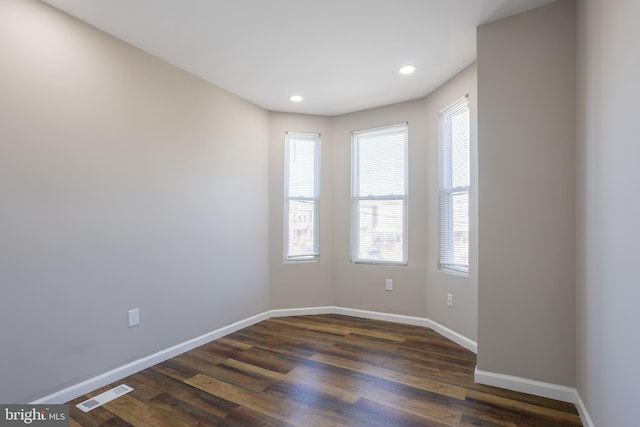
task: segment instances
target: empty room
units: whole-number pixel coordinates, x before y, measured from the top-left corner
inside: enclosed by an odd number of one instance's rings
[[[640,55],[640,3],[630,0],[233,0],[90,0],[0,0],[0,425],[143,426],[576,426],[623,427],[638,425],[634,407],[640,399],[640,336],[633,320],[640,295],[636,266],[640,228],[638,111]]]

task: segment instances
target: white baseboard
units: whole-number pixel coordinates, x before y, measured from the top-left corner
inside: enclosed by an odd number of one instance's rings
[[[31,404],[54,404],[67,402],[104,386],[118,381],[130,375],[229,334],[272,317],[298,316],[320,314],[335,314],[428,327],[472,352],[477,353],[476,342],[430,319],[417,317],[334,306],[277,309],[269,310],[223,327],[132,362],[31,402]],[[475,369],[475,382],[554,399],[575,404],[585,427],[595,427],[584,403],[575,388],[536,381],[518,377],[483,371]]]
[[[575,405],[584,427],[595,427],[587,409],[576,388],[559,385],[513,376],[478,370],[477,367],[474,375],[476,383],[484,384],[543,397],[571,403]]]
[[[264,312],[259,314],[223,327],[150,355],[124,365],[56,392],[43,397],[32,402],[29,404],[62,404],[133,374],[212,341],[239,330],[269,318],[268,312]]]
[[[474,353],[477,354],[477,343],[474,341],[434,321],[428,320],[427,326],[440,334],[461,346]]]
[[[428,327],[459,345],[477,354],[477,343],[470,339],[436,322],[426,318],[378,312],[339,307],[333,307],[336,311],[333,313],[378,320]]]
[[[268,311],[268,317],[277,317],[300,316],[308,315],[325,314],[334,314],[336,307],[332,306],[321,306],[317,307],[309,307],[295,308],[277,309],[273,309]]]
[[[511,390],[571,403],[575,403],[576,389],[570,387],[543,382],[520,377],[479,370],[476,368],[474,376],[476,383],[484,384]]]
[[[584,427],[596,427],[589,413],[585,404],[576,389],[576,400],[575,404],[579,414]]]
[[[270,310],[270,317],[321,314],[338,314],[350,316],[378,320],[428,327],[472,352],[477,353],[477,343],[470,339],[436,322],[426,318],[364,310],[335,306],[325,306],[323,307],[317,307]]]
[[[319,314],[336,314],[415,325],[428,327],[471,351],[476,352],[477,346],[475,342],[431,320],[424,318],[363,310],[334,306],[323,306],[321,307],[314,307],[279,309],[269,310],[240,321],[231,324],[150,355],[134,361],[31,402],[31,404],[56,404],[65,403],[99,388],[120,380],[128,376],[224,336],[254,324],[272,317],[297,316]]]

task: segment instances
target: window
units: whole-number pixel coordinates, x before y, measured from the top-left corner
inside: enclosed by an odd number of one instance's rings
[[[467,274],[469,266],[469,200],[470,178],[470,121],[468,96],[465,97],[440,112],[440,248],[439,265],[441,270],[457,272]]]
[[[320,134],[287,133],[285,141],[285,241],[285,261],[302,261],[317,260],[319,256],[319,185],[320,163]]]
[[[406,264],[407,253],[407,164],[408,129],[406,123],[404,124],[356,132],[353,132],[352,155],[352,262]]]

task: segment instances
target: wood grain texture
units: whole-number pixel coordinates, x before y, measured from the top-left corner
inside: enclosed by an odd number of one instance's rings
[[[348,427],[442,426],[582,426],[575,407],[571,404],[473,383],[476,355],[427,328],[337,315],[313,315],[269,319],[236,332],[119,381],[135,388],[132,392],[88,413],[78,410],[74,405],[117,385],[107,386],[70,402],[71,425],[96,426],[340,426]]]

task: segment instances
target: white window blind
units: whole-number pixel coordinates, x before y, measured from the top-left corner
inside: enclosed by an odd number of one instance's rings
[[[357,262],[406,264],[407,254],[407,165],[408,129],[406,124],[396,125],[353,133],[352,152],[352,261]]]
[[[287,133],[285,141],[285,243],[285,261],[302,261],[317,260],[319,256],[319,187],[320,165],[320,135],[305,133]]]
[[[466,96],[440,112],[440,257],[439,261],[440,269],[468,274],[469,262],[469,200],[470,178],[470,121],[468,96]]]

